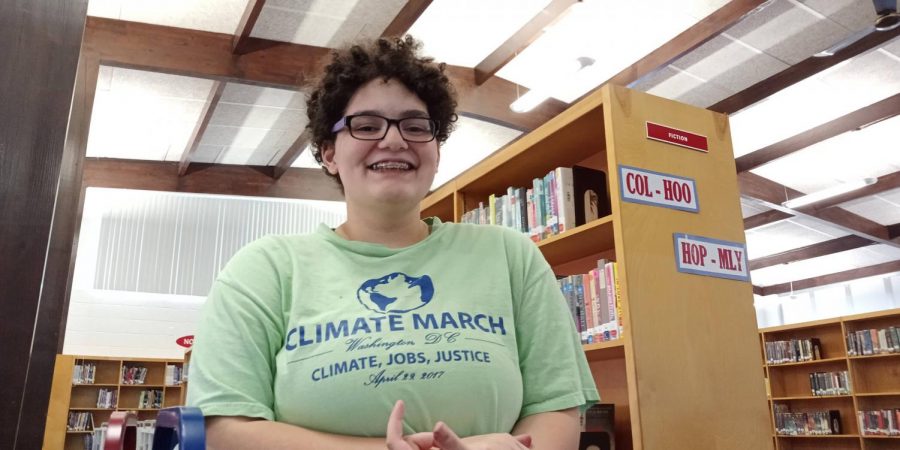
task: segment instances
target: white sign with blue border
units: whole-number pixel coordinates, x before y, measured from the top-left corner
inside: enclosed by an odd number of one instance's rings
[[[693,179],[627,166],[619,165],[619,184],[622,201],[657,206],[673,209],[698,213],[699,207],[695,183]]]
[[[745,281],[750,279],[747,264],[746,248],[745,244],[680,233],[674,233],[674,240],[676,265],[679,272],[723,278]]]

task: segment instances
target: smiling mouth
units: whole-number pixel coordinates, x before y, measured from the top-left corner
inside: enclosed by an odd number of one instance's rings
[[[411,164],[405,162],[395,161],[387,161],[385,162],[380,162],[369,165],[368,169],[376,171],[407,171],[415,169]]]

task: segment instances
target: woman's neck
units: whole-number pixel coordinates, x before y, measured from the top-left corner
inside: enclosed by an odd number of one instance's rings
[[[349,240],[380,244],[390,248],[400,248],[409,246],[419,242],[427,237],[430,231],[428,225],[420,219],[418,210],[414,210],[401,214],[369,213],[348,208],[348,219],[336,229],[338,235]]]

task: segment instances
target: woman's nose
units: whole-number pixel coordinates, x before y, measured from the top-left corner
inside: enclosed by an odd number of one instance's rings
[[[398,123],[392,123],[388,125],[388,129],[386,134],[379,143],[379,146],[383,148],[398,149],[404,149],[408,148],[408,144],[400,132],[399,125]]]

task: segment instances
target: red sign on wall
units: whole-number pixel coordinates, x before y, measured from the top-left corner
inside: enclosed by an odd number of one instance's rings
[[[673,128],[650,122],[646,122],[647,134],[647,138],[650,139],[672,144],[707,153],[709,151],[707,138],[704,136]]]
[[[194,335],[187,335],[189,336],[184,336],[179,338],[176,340],[176,344],[185,348],[191,348],[193,344],[194,339]]]

